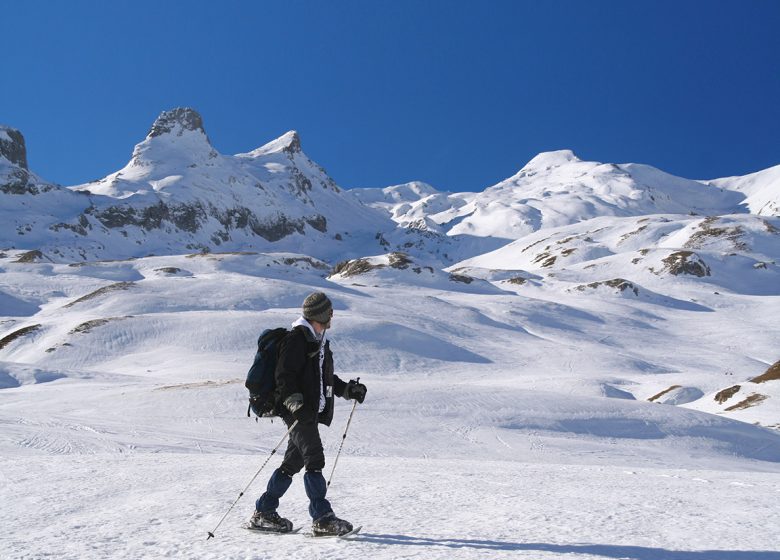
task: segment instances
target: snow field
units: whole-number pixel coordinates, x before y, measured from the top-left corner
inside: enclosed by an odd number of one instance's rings
[[[0,557],[17,558],[424,558],[591,558],[755,560],[780,559],[777,502],[780,485],[780,434],[751,423],[777,421],[776,390],[771,382],[757,387],[771,397],[758,407],[727,413],[711,399],[713,391],[761,373],[773,358],[780,321],[776,296],[712,293],[681,282],[673,284],[676,304],[657,298],[627,298],[602,289],[584,294],[532,283],[496,293],[470,293],[414,281],[415,273],[402,270],[365,279],[329,281],[315,265],[281,255],[230,255],[159,257],[82,266],[14,264],[1,259],[0,290],[21,303],[2,319],[3,336],[36,323],[39,329],[9,341],[0,351],[0,520]],[[204,540],[283,435],[282,423],[247,419],[244,380],[260,330],[294,321],[304,296],[313,289],[326,290],[337,307],[330,336],[339,377],[360,379],[369,387],[366,402],[357,407],[329,495],[338,514],[365,528],[355,542],[313,541],[300,535],[263,536],[240,529],[279,458],[275,456],[211,541]],[[338,399],[334,424],[323,432],[328,475],[352,404]],[[297,524],[309,524],[300,476],[279,509]],[[646,402],[649,397],[677,383],[685,389],[669,399],[700,392],[701,398],[675,406]]]
[[[270,536],[247,532],[239,526],[251,513],[253,501],[262,490],[266,472],[233,509],[212,540],[205,539],[265,459],[268,448],[251,455],[145,453],[84,455],[2,460],[2,501],[20,506],[13,516],[2,515],[5,529],[0,542],[7,558],[229,558],[234,559],[297,558],[516,558],[590,558],[758,560],[780,559],[775,544],[780,513],[776,507],[780,484],[775,474],[697,470],[647,469],[546,464],[536,465],[504,461],[369,458],[342,456],[329,493],[337,513],[363,526],[362,533],[350,543],[337,540],[311,541],[302,535]],[[307,503],[300,478],[296,477],[279,511],[308,529]]]

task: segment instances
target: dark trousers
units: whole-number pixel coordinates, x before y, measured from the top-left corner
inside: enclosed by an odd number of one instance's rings
[[[266,513],[276,511],[280,499],[285,493],[291,484],[293,476],[305,467],[304,482],[305,490],[310,502],[308,511],[313,519],[317,519],[332,512],[331,505],[326,498],[327,486],[322,470],[325,464],[323,449],[316,420],[300,421],[290,434],[287,448],[282,464],[272,475],[268,482],[266,491],[256,502],[256,510]],[[287,416],[282,418],[289,427],[293,420]]]

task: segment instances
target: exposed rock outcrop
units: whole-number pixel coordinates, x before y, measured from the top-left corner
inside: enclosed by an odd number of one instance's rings
[[[195,131],[199,131],[205,135],[205,131],[201,115],[193,109],[180,107],[160,114],[153,124],[148,135],[151,138],[171,133],[181,136],[183,130]]]
[[[21,132],[12,128],[0,125],[0,156],[5,158],[14,165],[26,170],[28,169],[25,140]]]
[[[0,125],[0,192],[8,194],[18,195],[31,194],[35,195],[49,190],[54,187],[44,182],[28,169],[27,154],[25,140],[21,132],[13,128]]]

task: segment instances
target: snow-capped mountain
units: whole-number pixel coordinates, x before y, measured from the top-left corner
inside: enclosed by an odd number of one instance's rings
[[[333,259],[343,255],[355,255],[358,247],[372,246],[380,250],[381,233],[395,229],[394,222],[343,193],[325,171],[302,153],[299,136],[294,131],[250,153],[226,157],[212,148],[199,114],[191,109],[181,108],[161,113],[145,139],[135,147],[131,160],[124,168],[97,181],[67,188],[49,185],[41,187],[37,178],[28,179],[22,190],[20,180],[4,181],[2,208],[8,224],[14,223],[16,234],[6,226],[3,236],[7,245],[38,249],[56,259],[86,259],[127,257],[151,254],[217,250],[295,250]],[[41,191],[56,192],[56,202],[51,200],[31,202],[29,198]],[[9,163],[6,175],[28,177],[22,167]],[[30,207],[31,211],[19,215],[14,209],[19,206]],[[22,237],[32,230],[42,235]]]
[[[96,259],[201,251],[273,250],[303,252],[332,262],[384,251],[403,251],[444,266],[494,250],[533,232],[606,216],[623,217],[662,214],[691,214],[714,215],[746,211],[745,204],[760,205],[765,214],[772,208],[776,169],[743,178],[716,180],[706,184],[673,176],[639,164],[614,165],[583,161],[567,150],[539,154],[512,177],[479,193],[448,193],[419,182],[378,189],[344,190],[302,151],[299,135],[292,131],[252,151],[232,156],[220,154],[210,143],[200,115],[192,109],[180,108],[161,113],[125,167],[97,181],[66,188],[48,184],[27,170],[22,134],[9,128],[3,134],[3,203],[0,209],[7,225],[3,234],[7,246],[40,250],[52,259]]]
[[[514,240],[541,229],[563,226],[603,216],[625,217],[652,214],[692,214],[713,215],[746,211],[740,205],[746,197],[739,192],[673,176],[649,166],[636,164],[607,164],[583,161],[569,150],[540,153],[513,176],[476,194],[441,193],[430,187],[422,189],[413,184],[387,188],[378,196],[369,189],[359,191],[358,196],[367,204],[388,211],[398,223],[431,221],[450,236],[464,235]]]

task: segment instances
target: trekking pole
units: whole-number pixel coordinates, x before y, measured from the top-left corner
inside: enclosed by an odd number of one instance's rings
[[[358,403],[357,400],[355,400],[348,419],[337,454],[335,458],[332,470],[329,478],[327,482],[326,489],[329,488],[339,457],[343,447],[344,443],[351,421],[353,415],[355,410]],[[358,383],[360,378],[357,378]]]
[[[217,530],[230,512],[239,500],[249,488],[254,481],[273,456],[284,441],[289,435],[298,423],[298,420],[295,420],[281,439],[278,444],[274,447],[269,456],[258,470],[244,489],[238,496],[214,529],[210,532],[208,534],[207,540],[214,537]]]

